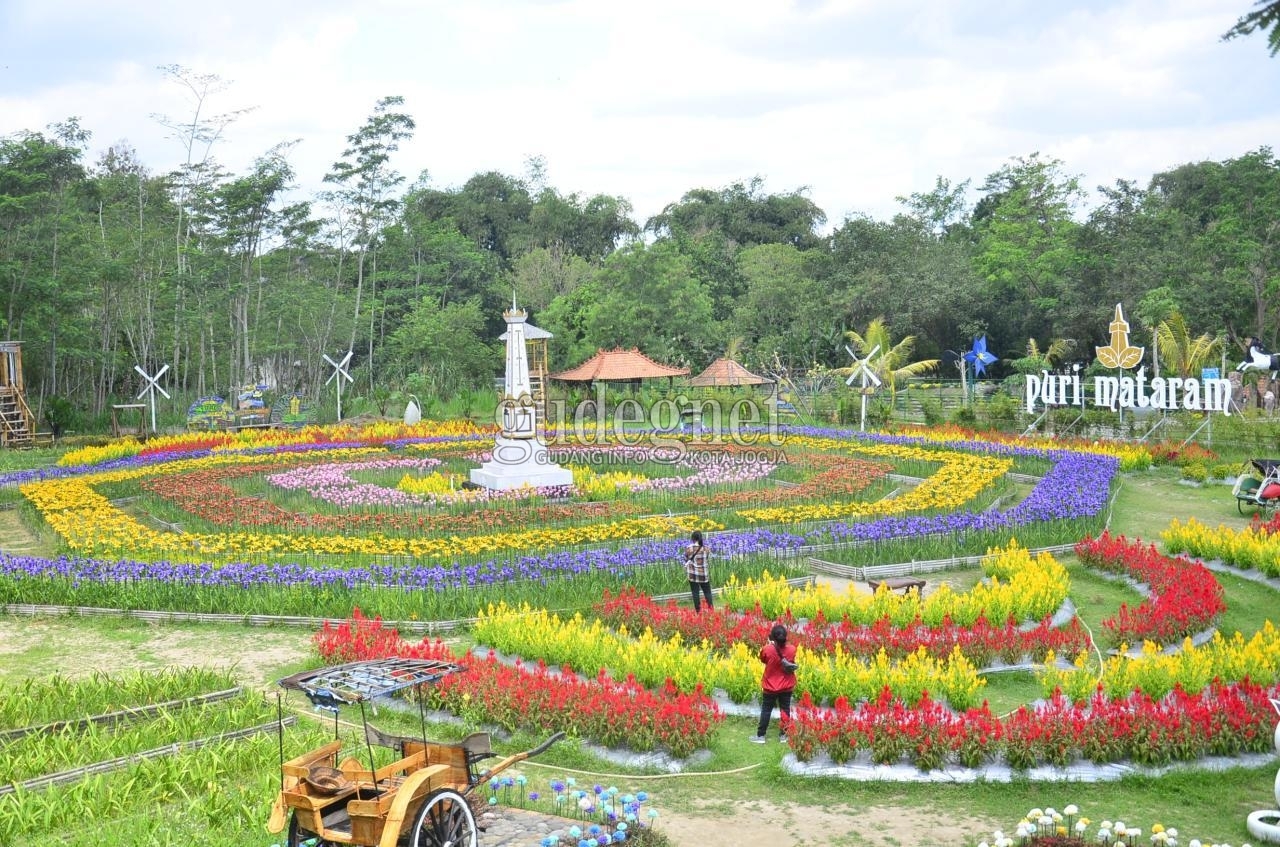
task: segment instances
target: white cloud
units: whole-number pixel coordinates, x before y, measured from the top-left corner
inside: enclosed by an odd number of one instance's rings
[[[238,171],[279,141],[301,138],[290,158],[305,189],[313,191],[381,96],[402,95],[419,128],[393,163],[410,180],[425,168],[438,186],[457,186],[477,172],[494,169],[522,176],[528,155],[545,156],[551,184],[563,192],[620,194],[630,199],[642,221],[689,190],[763,176],[769,191],[807,186],[834,225],[850,212],[885,217],[898,210],[894,197],[931,188],[936,175],[979,183],[1006,160],[1038,150],[1059,157],[1087,188],[1122,177],[1144,182],[1155,172],[1192,160],[1237,156],[1276,137],[1280,122],[1274,109],[1280,68],[1259,39],[1220,44],[1218,38],[1242,12],[1239,0],[1158,0],[1050,5],[1028,0],[992,2],[977,16],[973,5],[942,0],[798,0],[789,4],[766,0],[658,0],[648,3],[375,0],[355,7],[332,0],[262,3],[234,0],[196,9],[144,0],[108,3],[20,0],[0,15],[0,133],[35,129],[76,114],[94,134],[94,154],[126,137],[154,171],[181,163],[184,151],[150,115],[190,119],[194,101],[154,66],[174,62],[234,81],[205,104],[212,114],[256,106],[230,125],[214,153],[225,166]]]

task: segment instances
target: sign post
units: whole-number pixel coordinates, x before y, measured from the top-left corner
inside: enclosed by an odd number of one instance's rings
[[[154,435],[157,431],[157,426],[155,401],[155,392],[159,391],[166,399],[171,399],[170,395],[158,384],[159,379],[168,371],[170,365],[166,364],[153,376],[149,375],[139,366],[135,364],[134,370],[140,374],[146,383],[142,391],[138,394],[136,399],[141,399],[145,396],[149,396],[151,423],[151,430]]]

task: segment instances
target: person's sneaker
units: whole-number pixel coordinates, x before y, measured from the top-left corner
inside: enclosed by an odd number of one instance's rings
[[[779,741],[784,744],[788,743],[788,736],[785,734],[781,734],[779,737]]]
[[[758,736],[758,735],[750,738],[751,743],[762,744],[766,743],[766,738],[763,736]]]

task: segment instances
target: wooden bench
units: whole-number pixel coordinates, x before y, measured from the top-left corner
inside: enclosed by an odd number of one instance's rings
[[[913,590],[922,593],[926,584],[925,580],[913,577],[891,577],[878,580],[867,580],[868,585],[874,593],[883,585],[890,591],[905,594]]]

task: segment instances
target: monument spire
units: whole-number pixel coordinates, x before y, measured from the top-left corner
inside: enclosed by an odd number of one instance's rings
[[[471,471],[471,483],[491,489],[507,489],[525,487],[569,486],[573,480],[571,471],[552,462],[546,447],[537,432],[537,408],[532,395],[525,331],[527,312],[519,308],[513,291],[512,307],[503,313],[507,325],[505,366],[503,395],[498,406],[500,431],[495,440],[492,460]]]

